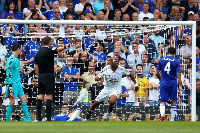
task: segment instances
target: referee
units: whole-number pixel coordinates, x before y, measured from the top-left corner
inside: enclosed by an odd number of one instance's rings
[[[50,37],[46,37],[42,40],[42,44],[43,46],[37,53],[35,59],[35,66],[36,74],[38,77],[38,90],[37,109],[37,120],[40,121],[42,120],[41,116],[42,104],[43,99],[44,101],[44,96],[46,93],[46,100],[47,98],[46,105],[46,113],[47,121],[51,121],[52,102],[54,91],[55,93],[55,86],[54,67],[54,54],[56,54],[61,51],[62,51],[67,48],[67,46],[61,47],[59,47],[55,49],[54,50],[50,48],[51,46],[51,39]]]

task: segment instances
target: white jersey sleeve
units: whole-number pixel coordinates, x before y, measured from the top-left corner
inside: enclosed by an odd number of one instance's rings
[[[106,73],[110,65],[106,66],[105,66],[97,76],[99,77],[99,78],[104,76]]]
[[[122,71],[123,75],[129,75],[131,73],[123,67],[119,65],[120,66],[118,66],[121,71]]]

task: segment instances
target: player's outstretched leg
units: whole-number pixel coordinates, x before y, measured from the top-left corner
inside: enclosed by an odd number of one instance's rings
[[[164,121],[165,119],[165,104],[166,103],[162,102],[160,104],[160,109],[161,121]]]
[[[86,119],[83,121],[88,121],[88,120],[91,116],[97,106],[101,104],[102,102],[95,101],[90,107],[89,111],[87,112]]]
[[[21,106],[22,110],[24,114],[24,115],[28,121],[32,121],[29,114],[27,106],[27,103],[22,103]]]
[[[12,111],[13,106],[11,106],[10,103],[7,107],[6,114],[6,121],[10,121],[10,119]]]
[[[110,104],[109,107],[108,111],[103,117],[104,120],[108,120],[110,116],[112,111],[113,111],[114,105],[117,100],[118,99],[116,95],[112,95],[111,97],[110,95],[109,104]]]
[[[74,113],[73,113],[68,121],[72,121],[77,118],[78,118],[81,112],[81,109],[79,108],[78,107]]]

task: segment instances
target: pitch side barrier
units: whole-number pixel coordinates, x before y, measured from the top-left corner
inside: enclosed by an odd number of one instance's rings
[[[142,107],[138,106],[127,107],[125,106],[115,106],[115,107],[109,121],[159,121],[160,117],[159,106]],[[181,121],[191,121],[191,111],[190,106],[181,106],[183,107],[179,107],[178,116],[178,120]],[[95,111],[91,117],[90,121],[104,121],[102,118],[104,114],[107,110],[108,109],[108,105],[100,105]],[[77,108],[81,108],[82,110],[81,117],[85,118],[87,112],[89,108],[89,106],[69,106],[69,110],[71,111]],[[20,106],[15,106],[13,110],[12,116],[13,120],[17,119],[22,112]],[[6,108],[6,106],[2,106],[1,104],[0,109],[0,120],[5,120]],[[29,106],[30,114],[34,119],[36,112],[36,106]],[[167,121],[171,119],[171,115],[170,111],[171,107],[166,107],[166,121]],[[56,115],[60,113],[60,106],[53,106],[53,109],[54,111],[52,115]],[[197,110],[196,121],[200,121],[200,106],[197,106]],[[45,108],[43,105],[43,110],[42,117],[45,117]]]

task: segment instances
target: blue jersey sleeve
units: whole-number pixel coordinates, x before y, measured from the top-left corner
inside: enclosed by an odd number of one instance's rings
[[[157,66],[157,70],[161,71],[160,60],[159,61]]]
[[[178,61],[177,60],[177,65],[176,72],[181,72],[180,66],[180,62]]]

